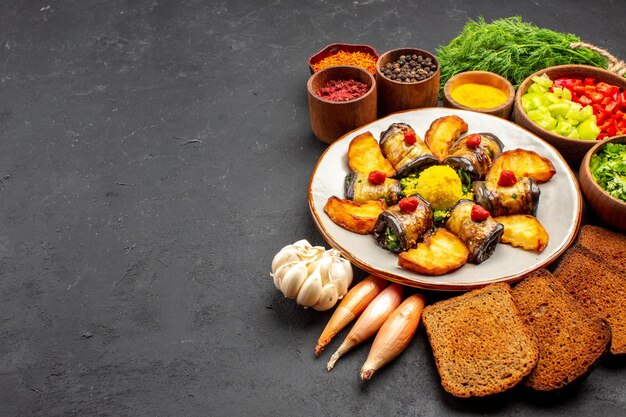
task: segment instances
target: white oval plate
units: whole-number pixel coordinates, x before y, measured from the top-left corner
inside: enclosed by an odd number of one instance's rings
[[[368,272],[405,285],[426,289],[462,291],[480,287],[495,282],[512,282],[520,279],[534,270],[547,266],[571,245],[580,226],[582,199],[578,183],[573,173],[556,149],[538,137],[509,121],[493,116],[467,111],[437,107],[396,113],[371,123],[349,133],[333,143],[320,158],[311,176],[308,193],[309,206],[316,225],[327,242],[358,267]],[[534,151],[552,161],[557,173],[549,182],[539,185],[541,192],[537,217],[549,233],[549,243],[542,253],[529,252],[500,243],[491,257],[480,265],[468,264],[454,272],[440,276],[426,276],[400,268],[397,264],[397,256],[379,247],[372,235],[361,235],[350,232],[333,223],[322,209],[330,196],[344,197],[343,187],[344,179],[348,172],[347,153],[350,141],[359,134],[369,131],[377,138],[391,123],[402,122],[410,124],[422,139],[430,125],[436,118],[453,114],[462,117],[469,125],[468,133],[489,132],[499,137],[505,145],[504,151],[519,148]]]

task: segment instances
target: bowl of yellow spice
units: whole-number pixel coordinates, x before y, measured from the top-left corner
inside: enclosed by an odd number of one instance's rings
[[[375,66],[379,56],[376,50],[372,46],[363,44],[354,44],[334,43],[327,46],[309,58],[308,63],[311,74],[318,72],[326,68],[334,66],[356,66],[364,69],[375,75]]]
[[[509,120],[513,107],[515,95],[515,90],[512,84],[505,78],[495,73],[484,71],[468,71],[457,74],[449,79],[444,87],[443,102],[445,107],[454,108],[473,111],[492,115]]]

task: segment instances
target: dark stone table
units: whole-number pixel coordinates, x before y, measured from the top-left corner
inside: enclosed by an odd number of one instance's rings
[[[305,59],[327,44],[338,41],[371,44],[381,52],[405,45],[431,50],[455,37],[468,18],[520,16],[540,26],[574,33],[625,58],[624,1],[475,1],[350,1],[341,3],[318,1],[10,1],[0,3],[0,416],[209,416],[450,415],[626,415],[626,365],[623,360],[606,358],[586,380],[562,393],[539,397],[518,388],[490,399],[459,400],[443,392],[423,329],[403,355],[363,386],[357,376],[369,348],[365,345],[348,354],[330,374],[325,371],[326,357],[315,359],[313,345],[331,314],[302,310],[275,290],[269,273],[271,258],[282,246],[304,238],[325,245],[309,214],[306,191],[312,168],[326,147],[310,133],[305,85],[309,75]],[[432,300],[442,294],[427,293]]]

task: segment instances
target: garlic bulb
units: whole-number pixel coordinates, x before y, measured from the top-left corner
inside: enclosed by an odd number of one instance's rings
[[[353,278],[353,273],[351,265],[346,259],[342,258],[339,252],[333,249],[327,250],[320,246],[313,247],[307,240],[301,240],[291,245],[286,246],[277,253],[272,261],[271,274],[275,285],[287,298],[296,300],[298,304],[306,308],[311,307],[319,311],[327,310],[333,307],[347,292]]]

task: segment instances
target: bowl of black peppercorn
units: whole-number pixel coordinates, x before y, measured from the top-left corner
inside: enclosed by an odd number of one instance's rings
[[[415,48],[400,48],[385,52],[379,58],[376,65],[379,103],[379,116],[382,117],[394,112],[411,109],[437,106],[440,76],[440,65],[434,54],[427,51]]]

